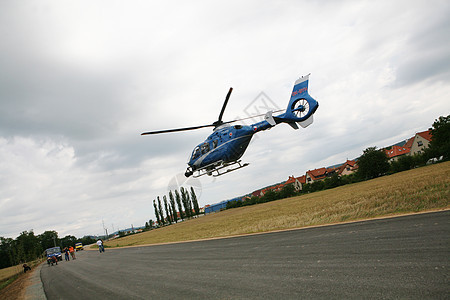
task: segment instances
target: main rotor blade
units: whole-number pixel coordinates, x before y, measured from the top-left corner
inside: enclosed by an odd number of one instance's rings
[[[165,133],[176,132],[192,130],[208,127],[212,127],[216,125],[210,124],[209,125],[205,125],[189,127],[173,129],[163,130],[147,132],[141,133],[141,135],[148,135]]]
[[[233,89],[234,88],[230,87],[229,92],[228,92],[222,108],[219,116],[218,121],[217,121],[214,123],[219,125],[222,124],[222,118],[226,107],[232,91]]]

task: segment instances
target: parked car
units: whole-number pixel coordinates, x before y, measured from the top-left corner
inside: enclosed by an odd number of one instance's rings
[[[79,251],[84,249],[82,243],[80,242],[81,243],[76,243],[75,246],[76,251]]]
[[[432,164],[439,162],[443,160],[443,156],[440,156],[438,159],[437,157],[429,159],[426,163],[427,165]]]
[[[53,265],[54,260],[58,261],[62,261],[62,256],[60,247],[53,247],[45,250],[45,251],[47,258],[47,263]]]

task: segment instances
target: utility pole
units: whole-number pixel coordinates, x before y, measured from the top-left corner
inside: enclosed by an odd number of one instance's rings
[[[105,239],[106,240],[108,236],[107,229],[104,224],[104,221],[102,217],[102,220],[103,228],[106,234]]]

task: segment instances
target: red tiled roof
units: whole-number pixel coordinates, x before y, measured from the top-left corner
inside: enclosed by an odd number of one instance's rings
[[[394,146],[389,150],[385,150],[386,156],[387,154],[388,158],[392,158],[397,156],[402,155],[409,153],[411,149],[406,147]]]
[[[286,184],[290,184],[295,182],[296,178],[293,176],[289,176],[288,180],[284,183]]]
[[[417,133],[416,135],[419,135],[425,139],[429,141],[433,140],[432,139],[432,137],[431,130],[427,130],[427,131]]]
[[[353,170],[357,169],[357,165],[356,161],[351,160],[347,160],[345,163],[338,167],[338,174],[342,174],[345,169],[348,167],[346,166],[350,167],[350,170],[355,171]]]
[[[252,196],[256,196],[257,197],[261,196],[261,194],[262,190],[256,190],[258,191],[254,191],[252,194]]]
[[[295,183],[295,181],[297,181],[302,184],[305,184],[306,182],[306,175],[302,175],[302,176],[296,178],[293,176],[289,176],[288,180],[284,183],[284,185],[291,184],[291,183]]]
[[[323,167],[323,168],[316,169],[314,170],[310,170],[306,172],[313,180],[322,179],[326,177],[326,175],[327,169]]]
[[[297,178],[296,178],[300,183],[305,184],[306,182],[306,175],[303,175],[301,176]]]
[[[411,148],[413,144],[415,136],[409,139],[408,140],[403,147],[407,148]]]

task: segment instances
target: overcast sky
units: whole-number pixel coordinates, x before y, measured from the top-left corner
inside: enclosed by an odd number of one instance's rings
[[[410,137],[430,127],[435,119],[450,112],[450,1],[113,1],[6,1],[0,3],[0,236],[15,238],[23,231],[32,229],[36,234],[55,229],[60,237],[104,234],[103,225],[110,231],[143,225],[150,219],[155,220],[152,200],[168,193],[168,185],[191,184],[197,188],[200,205],[217,203],[287,179],[289,175],[302,176],[307,170],[340,163],[358,156],[369,146],[384,147]],[[208,124],[216,120],[229,87],[234,89],[223,119],[228,120],[258,112],[265,113],[264,103],[277,108],[286,108],[295,79],[310,72],[309,92],[320,104],[313,124],[305,129],[294,130],[285,123],[256,135],[242,159],[250,166],[217,178],[204,177],[187,183],[182,178],[190,152],[211,133],[210,129],[154,136],[139,136],[144,131]]]

